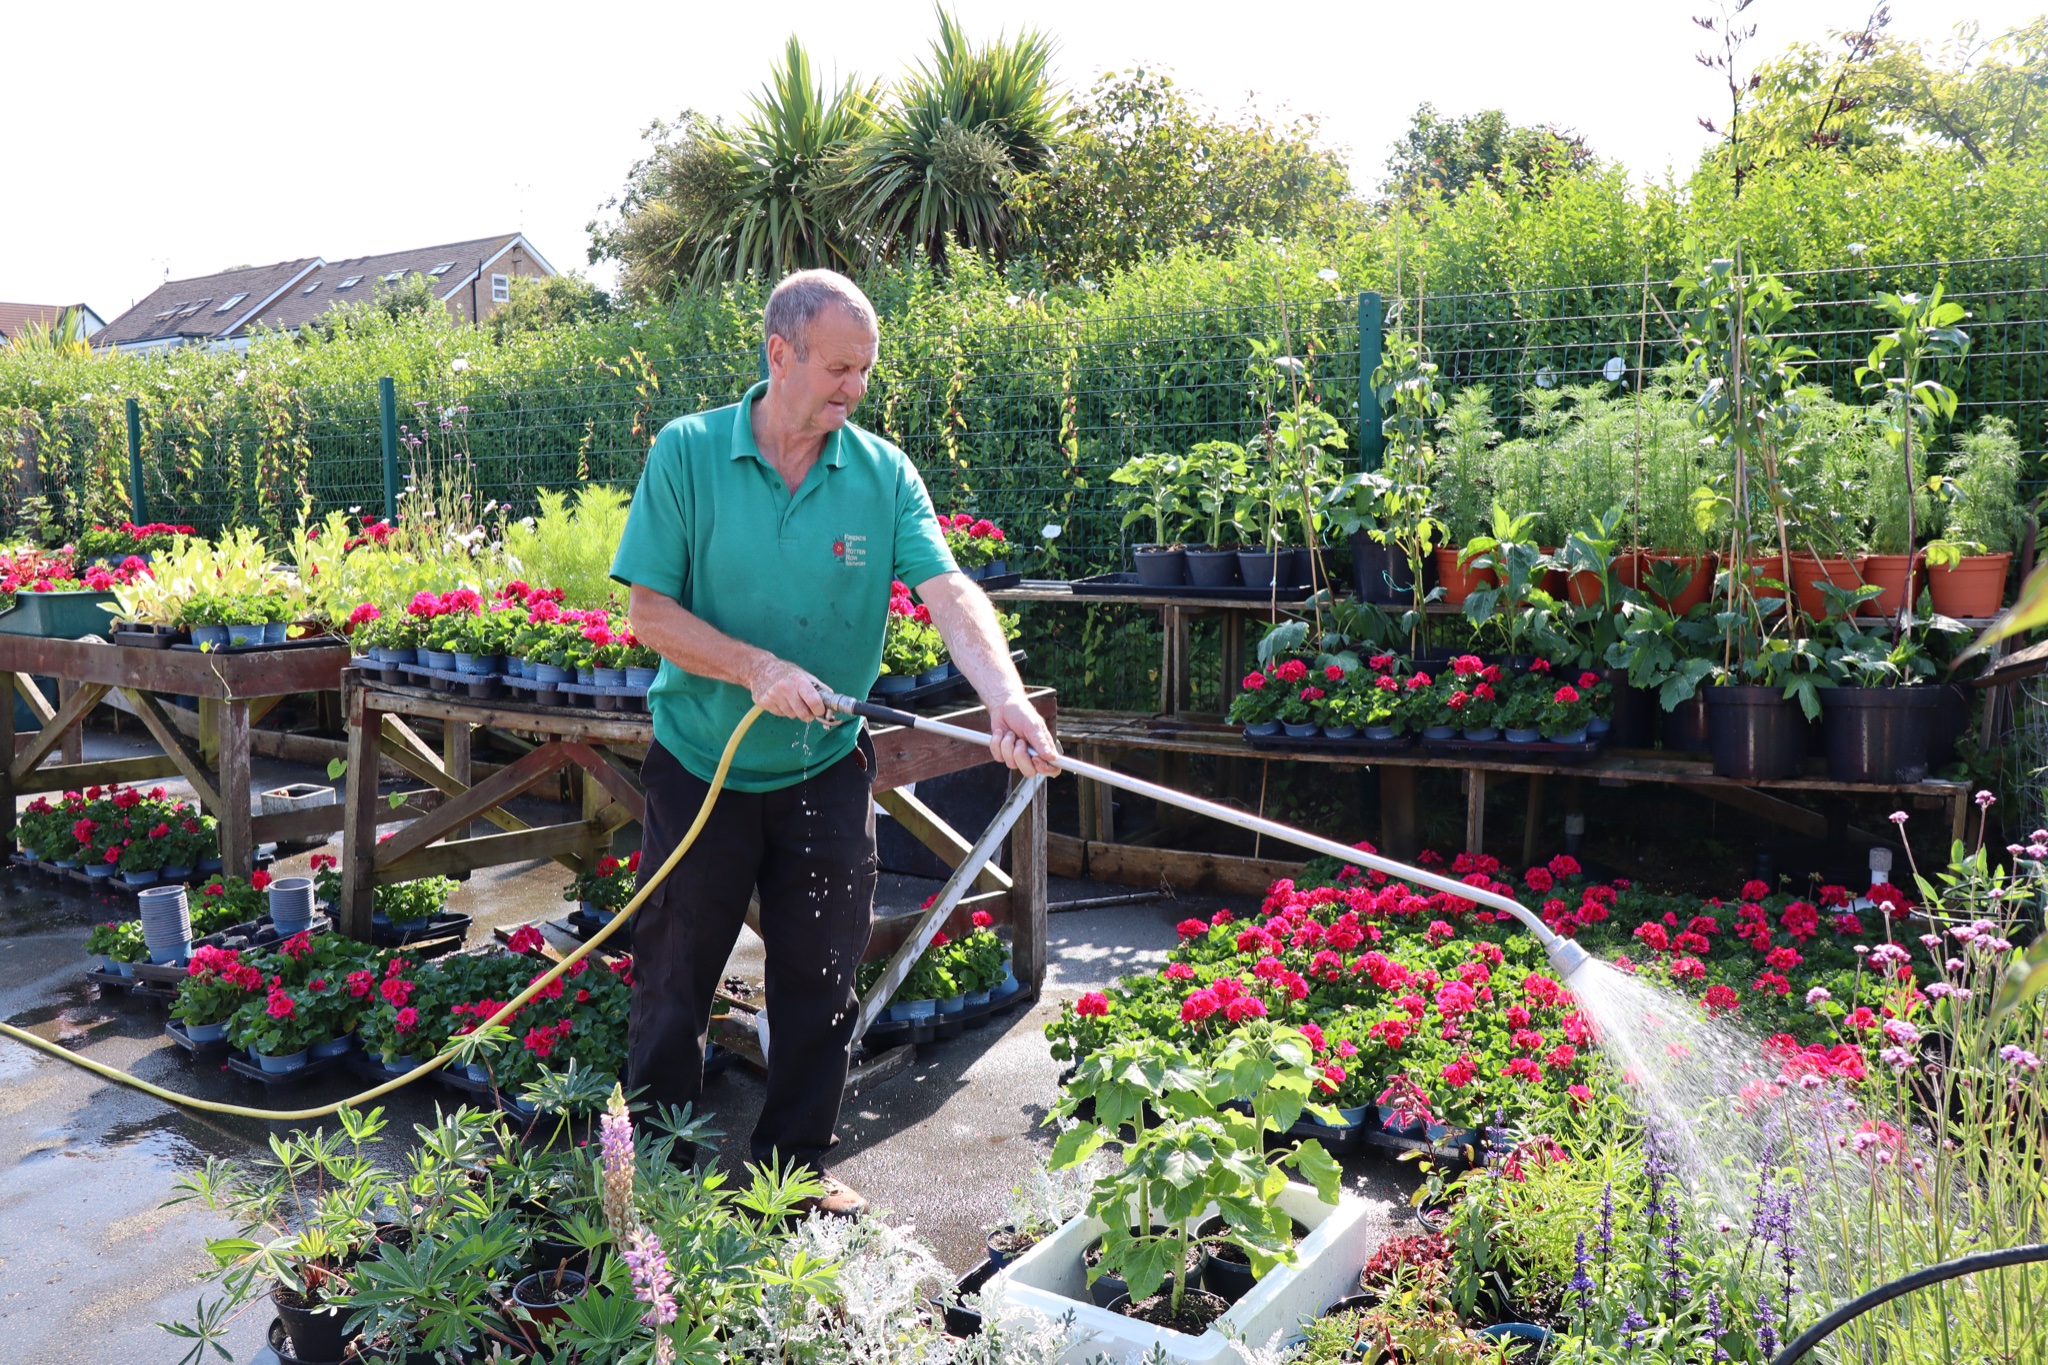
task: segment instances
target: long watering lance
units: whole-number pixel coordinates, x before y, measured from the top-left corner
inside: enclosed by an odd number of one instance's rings
[[[1561,977],[1569,977],[1590,959],[1582,946],[1553,932],[1533,913],[1514,900],[1452,878],[1359,849],[1246,812],[1077,759],[1062,757],[1057,766],[1066,772],[1209,817],[1299,847],[1465,899],[1514,916],[1534,934]],[[986,746],[989,734],[828,692],[825,703],[836,712],[936,734],[966,743]]]

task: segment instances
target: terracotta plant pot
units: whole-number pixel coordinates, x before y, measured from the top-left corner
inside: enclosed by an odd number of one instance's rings
[[[1461,605],[1474,591],[1498,587],[1498,577],[1491,568],[1478,568],[1471,565],[1459,566],[1459,549],[1446,547],[1434,550],[1439,582],[1446,592],[1442,600],[1449,605]]]
[[[1953,567],[1928,567],[1927,572],[1935,612],[1960,618],[1987,618],[1997,615],[2003,604],[2006,574],[2012,556],[2007,551],[1996,554],[1964,557]]]
[[[1581,607],[1594,607],[1604,603],[1605,594],[1603,576],[1596,572],[1581,570],[1570,574],[1567,583],[1567,597],[1573,605]]]
[[[1828,582],[1841,591],[1861,587],[1862,581],[1855,562],[1846,558],[1822,559],[1810,556],[1795,555],[1792,560],[1792,585],[1799,610],[1817,620],[1826,614],[1828,604],[1821,585]]]
[[[1551,569],[1541,573],[1534,585],[1554,598],[1564,599],[1567,589],[1567,575],[1562,569]],[[1558,547],[1538,547],[1543,556],[1554,556],[1557,552]]]
[[[1652,551],[1639,551],[1621,560],[1616,568],[1624,585],[1645,593],[1658,605],[1675,616],[1683,616],[1708,599],[1713,590],[1718,563],[1718,554],[1691,555]],[[1667,599],[1652,591],[1653,567],[1657,564],[1673,564],[1690,571],[1677,595]]]
[[[1884,589],[1881,596],[1860,604],[1857,615],[1887,618],[1896,615],[1902,604],[1902,598],[1917,599],[1918,580],[1923,576],[1923,572],[1913,572],[1915,583],[1910,590],[1907,586],[1909,570],[1919,559],[1919,555],[1863,555],[1858,561],[1858,570],[1865,583]],[[1904,603],[1910,608],[1911,600]]]

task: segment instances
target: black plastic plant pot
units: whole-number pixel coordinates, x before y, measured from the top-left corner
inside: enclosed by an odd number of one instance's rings
[[[1248,588],[1290,591],[1296,586],[1292,580],[1294,555],[1292,549],[1281,549],[1274,552],[1243,550],[1238,552],[1239,567],[1243,585]]]
[[[1238,586],[1242,581],[1239,566],[1239,551],[1190,547],[1186,552],[1187,573],[1190,584],[1197,587],[1222,588]]]
[[[1704,690],[1713,767],[1717,776],[1749,781],[1777,780],[1797,774],[1804,754],[1809,727],[1798,701],[1785,698],[1778,687],[1723,685]]]
[[[1142,545],[1133,549],[1133,559],[1139,584],[1144,586],[1167,587],[1184,585],[1187,577],[1187,552],[1181,547],[1164,548]]]
[[[1956,743],[1969,726],[1972,713],[1972,695],[1970,689],[1955,683],[1935,685],[1938,701],[1931,714],[1929,727],[1928,756],[1930,769],[1938,769],[1954,761],[1956,754]]]
[[[547,1237],[537,1237],[531,1245],[529,1264],[535,1274],[551,1275],[558,1270],[565,1270],[581,1276],[588,1276],[591,1254],[588,1249],[576,1243]]]
[[[550,1271],[528,1275],[514,1287],[514,1301],[538,1324],[548,1324],[565,1320],[567,1313],[564,1304],[582,1297],[588,1285],[584,1275],[571,1271]]]
[[[1657,717],[1661,711],[1651,694],[1628,683],[1626,670],[1610,669],[1602,671],[1602,678],[1614,688],[1608,742],[1611,747],[1648,749],[1652,745]]]
[[[1669,711],[1660,711],[1660,737],[1663,748],[1674,752],[1703,753],[1711,751],[1705,702],[1696,694]]]
[[[340,1354],[330,1357],[316,1357],[299,1354],[282,1316],[274,1318],[268,1329],[267,1342],[279,1365],[340,1365],[342,1358]]]
[[[1398,545],[1382,545],[1363,531],[1351,534],[1349,541],[1353,587],[1361,600],[1384,605],[1413,603],[1416,576],[1405,549]],[[1423,585],[1425,592],[1430,587],[1435,567],[1432,559],[1424,564]]]
[[[297,1359],[306,1362],[329,1362],[342,1360],[348,1334],[342,1329],[348,1313],[341,1305],[308,1304],[302,1297],[280,1287],[273,1292],[273,1301]]]
[[[1035,1244],[1038,1238],[1018,1234],[1012,1225],[1004,1225],[993,1230],[986,1236],[985,1243],[989,1264],[998,1269],[1012,1262]]]
[[[1934,715],[1942,700],[1937,687],[1910,686],[1889,688],[1836,687],[1821,692],[1823,733],[1829,776],[1838,781],[1865,783],[1913,783],[1925,779],[1929,763],[1929,736]]]

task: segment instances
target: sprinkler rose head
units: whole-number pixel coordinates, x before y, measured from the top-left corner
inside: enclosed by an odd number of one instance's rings
[[[1561,980],[1568,980],[1570,976],[1590,960],[1590,956],[1584,948],[1573,940],[1552,934],[1542,942],[1551,964],[1557,969]]]

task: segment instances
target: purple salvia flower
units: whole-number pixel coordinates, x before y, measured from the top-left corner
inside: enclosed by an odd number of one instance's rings
[[[1612,1182],[1608,1181],[1604,1186],[1601,1204],[1601,1216],[1598,1235],[1599,1259],[1604,1266],[1610,1260],[1613,1244],[1613,1224],[1614,1206]]]
[[[1595,1284],[1587,1272],[1591,1259],[1588,1253],[1585,1234],[1582,1229],[1577,1235],[1575,1249],[1575,1274],[1566,1287],[1568,1291],[1580,1294],[1579,1306],[1583,1312],[1588,1304],[1588,1297]]]
[[[1773,1320],[1773,1313],[1767,1297],[1759,1297],[1756,1307],[1757,1329],[1756,1335],[1759,1354],[1764,1360],[1769,1360],[1777,1354],[1779,1339]]]
[[[1717,1286],[1710,1285],[1706,1305],[1706,1323],[1710,1339],[1713,1343],[1712,1359],[1717,1362],[1729,1360],[1729,1356],[1720,1343],[1720,1338],[1724,1330],[1722,1307]]]
[[[1622,1330],[1626,1348],[1632,1351],[1636,1346],[1635,1336],[1649,1327],[1649,1323],[1641,1314],[1632,1302],[1627,1310],[1622,1325]]]
[[[1667,1198],[1665,1208],[1666,1232],[1661,1242],[1666,1262],[1666,1269],[1663,1277],[1670,1288],[1673,1304],[1682,1303],[1689,1297],[1681,1262],[1682,1242],[1680,1230],[1678,1198],[1675,1193]]]

